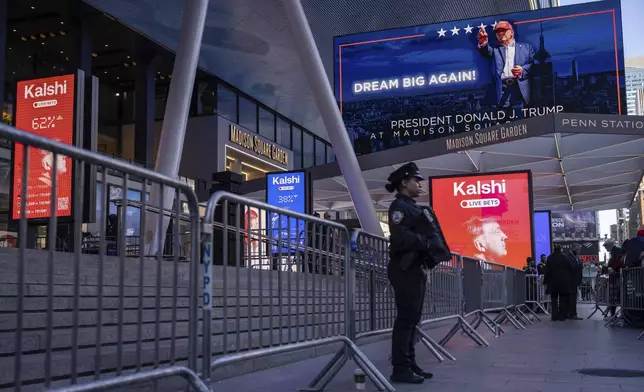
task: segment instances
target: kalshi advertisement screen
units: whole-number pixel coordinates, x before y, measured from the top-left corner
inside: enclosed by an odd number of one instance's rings
[[[74,144],[74,113],[75,91],[75,75],[59,76],[18,82],[16,105],[16,128],[70,145]],[[54,163],[54,153],[34,148],[29,148],[27,195],[21,195],[24,165],[23,155],[25,146],[16,142],[14,152],[13,198],[12,203],[13,219],[20,219],[21,204],[26,202],[26,219],[41,219],[50,217],[53,168],[56,164],[56,216],[61,217],[72,216],[72,194],[73,184],[72,159],[58,154]]]
[[[516,172],[512,173],[498,173],[470,176],[431,178],[431,202],[451,250],[465,256],[521,269],[525,266],[527,257],[532,256],[532,220],[530,182],[530,172]]]

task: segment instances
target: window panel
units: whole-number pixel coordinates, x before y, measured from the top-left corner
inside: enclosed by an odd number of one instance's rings
[[[219,115],[233,122],[237,122],[237,97],[235,93],[221,84],[217,86],[217,110]]]
[[[328,144],[326,152],[327,156],[327,162],[336,162],[335,155],[331,146],[329,145]]]
[[[291,128],[290,123],[278,116],[277,121],[277,138],[276,142],[280,145],[288,149],[291,149]]]
[[[303,133],[303,168],[307,168],[315,165],[314,146],[314,140],[313,136],[307,133]]]
[[[274,141],[275,139],[275,116],[273,113],[266,110],[260,107],[259,110],[259,134],[269,140]]]
[[[302,130],[294,125],[292,128],[292,139],[293,143],[292,148],[294,154],[294,158],[293,169],[301,169],[302,167]]]
[[[239,95],[239,120],[238,124],[247,129],[254,132],[257,132],[257,107],[254,103],[247,99]]]
[[[320,165],[326,163],[326,154],[325,145],[322,141],[322,140],[316,138],[315,141],[315,165]]]

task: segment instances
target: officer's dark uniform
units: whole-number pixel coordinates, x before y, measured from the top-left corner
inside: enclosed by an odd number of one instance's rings
[[[411,197],[397,194],[389,209],[390,247],[390,261],[388,267],[388,276],[394,290],[397,314],[393,329],[392,344],[392,364],[394,368],[391,380],[405,382],[423,382],[418,376],[429,378],[432,373],[425,373],[416,365],[414,345],[415,330],[421,319],[427,281],[426,272],[441,262],[451,260],[451,253],[432,208],[419,206]],[[391,174],[388,179],[391,184],[396,185],[406,178],[413,177],[423,179],[415,163],[408,163]]]

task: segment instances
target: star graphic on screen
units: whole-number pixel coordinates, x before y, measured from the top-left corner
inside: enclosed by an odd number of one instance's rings
[[[472,31],[473,27],[468,24],[464,29],[466,34],[468,34],[472,33]]]
[[[480,23],[482,24],[478,26],[479,28],[480,29],[485,30],[487,26],[488,25],[486,25],[482,23]]]
[[[438,31],[439,37],[445,37],[445,35],[447,31],[442,28],[439,30]]]
[[[460,34],[459,33],[460,29],[455,26],[454,27],[451,31],[452,32],[452,36]]]
[[[495,21],[492,25],[494,31],[496,24],[497,26],[497,21]]]

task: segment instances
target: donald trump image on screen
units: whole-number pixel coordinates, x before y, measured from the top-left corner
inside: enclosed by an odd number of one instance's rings
[[[473,217],[466,223],[467,231],[471,236],[473,245],[475,250],[474,257],[479,260],[491,262],[497,262],[507,255],[506,241],[508,237],[503,231],[498,221],[498,217]]]
[[[478,34],[478,49],[483,56],[491,61],[491,67],[493,86],[493,98],[497,109],[513,108],[521,113],[521,109],[528,106],[530,102],[530,74],[534,59],[535,51],[533,46],[527,43],[516,42],[512,24],[507,21],[498,21],[493,28],[499,46],[491,46],[485,28],[480,28]]]
[[[465,229],[471,240],[472,256],[479,260],[491,262],[498,262],[508,255],[506,240],[508,236],[503,230],[500,223],[502,218],[509,210],[509,201],[505,194],[501,193],[494,193],[489,195],[489,198],[497,199],[499,202],[498,206],[481,208],[480,215],[471,216],[465,223]]]

